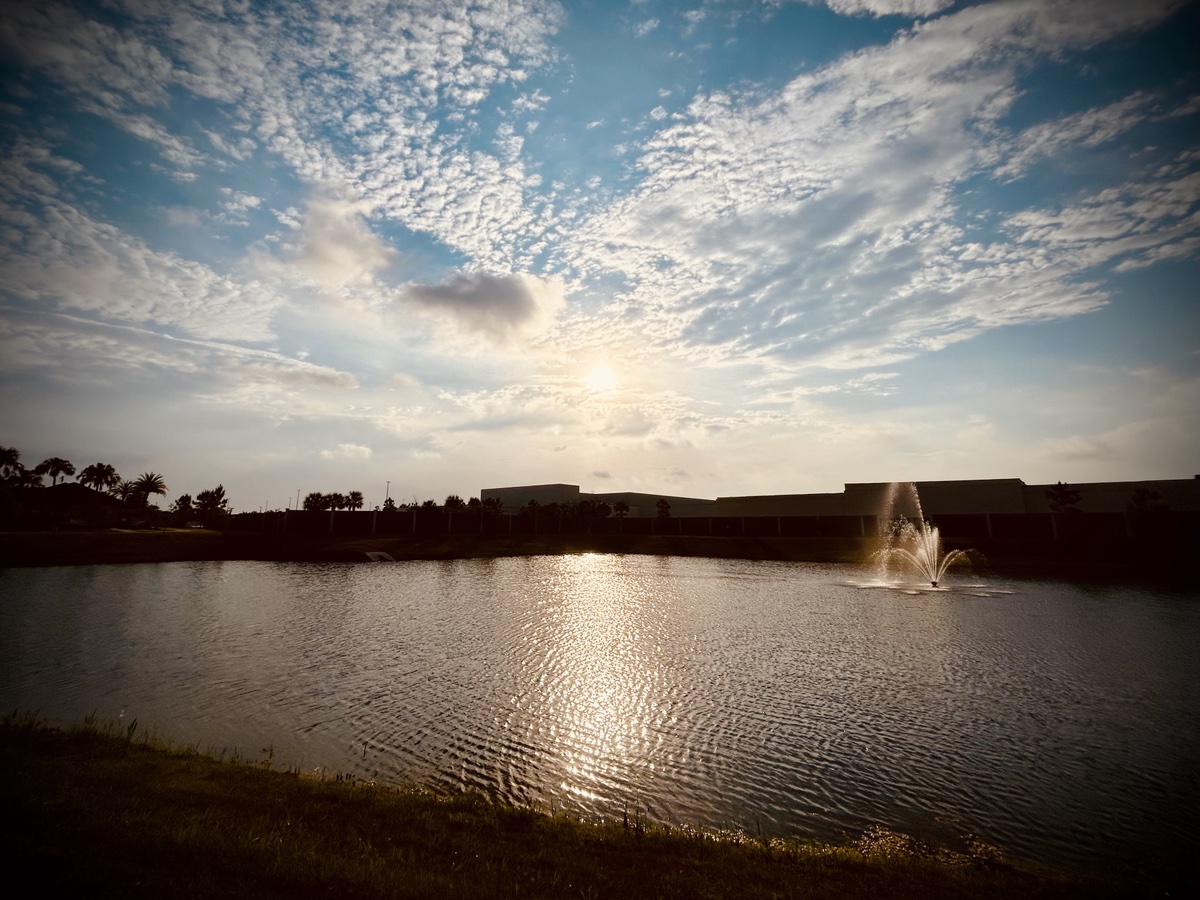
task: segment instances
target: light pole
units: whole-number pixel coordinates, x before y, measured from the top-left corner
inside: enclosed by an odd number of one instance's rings
[[[297,487],[297,504],[296,508],[299,509],[300,507],[300,493],[301,489]]]
[[[386,481],[385,498],[385,505],[390,496],[390,480]]]

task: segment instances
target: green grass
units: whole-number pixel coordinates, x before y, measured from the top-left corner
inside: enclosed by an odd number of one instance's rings
[[[590,824],[571,817],[503,806],[478,795],[439,796],[419,789],[388,789],[336,779],[317,780],[144,740],[132,727],[123,733],[90,725],[64,730],[50,728],[29,717],[0,719],[0,846],[43,893],[89,896],[254,897],[491,897],[642,898],[789,897],[801,898],[1088,897],[1121,895],[1117,888],[1036,876],[1010,866],[986,848],[972,855],[936,853],[904,837],[877,830],[855,846],[838,847],[717,836],[628,823]]]

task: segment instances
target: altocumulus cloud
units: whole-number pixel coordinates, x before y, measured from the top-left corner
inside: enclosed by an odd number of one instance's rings
[[[477,333],[504,342],[534,335],[547,327],[563,304],[563,285],[558,280],[546,280],[523,274],[500,276],[483,273],[460,273],[444,283],[435,285],[408,285],[401,294],[405,301],[448,318],[464,331]]]

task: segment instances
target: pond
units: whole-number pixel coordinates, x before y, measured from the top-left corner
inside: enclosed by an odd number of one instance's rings
[[[1200,832],[1200,603],[1192,596],[1131,587],[959,577],[948,591],[873,588],[865,570],[824,565],[592,554],[370,565],[218,562],[0,570],[0,706],[71,724],[94,712],[100,720],[153,728],[161,737],[276,765],[448,789],[482,790],[512,802],[600,817],[639,813],[655,821],[841,841],[877,824],[956,847],[974,835],[1014,858],[1070,871],[1182,870]]]

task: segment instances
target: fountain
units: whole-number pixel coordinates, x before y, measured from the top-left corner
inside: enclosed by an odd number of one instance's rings
[[[968,560],[967,554],[957,549],[943,554],[939,530],[924,520],[919,520],[919,527],[901,516],[889,536],[889,546],[882,551],[884,567],[892,558],[897,558],[915,570],[936,588],[949,566]]]
[[[891,561],[897,560],[914,570],[936,589],[949,566],[969,561],[968,553],[958,550],[943,553],[939,529],[924,519],[916,485],[911,483],[892,483],[886,495],[882,519],[890,524],[887,531],[887,546],[876,554],[885,573]]]

